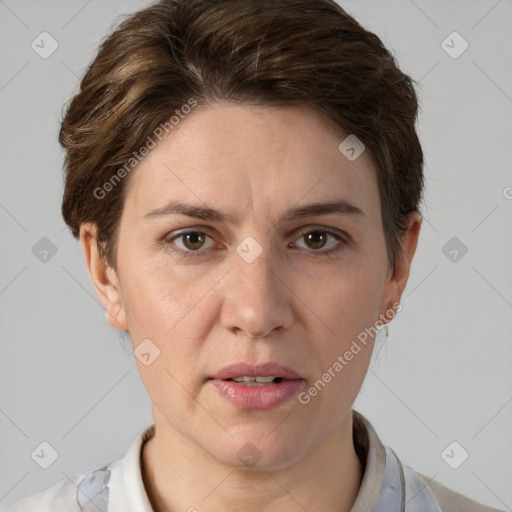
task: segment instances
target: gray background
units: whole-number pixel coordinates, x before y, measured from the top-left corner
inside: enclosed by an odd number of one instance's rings
[[[370,419],[381,438],[413,468],[477,500],[505,510],[512,510],[512,343],[512,198],[511,129],[512,107],[512,2],[508,0],[445,1],[441,0],[341,0],[341,4],[367,28],[377,33],[394,51],[402,69],[420,82],[422,109],[418,127],[425,152],[427,185],[424,223],[410,279],[402,301],[404,308],[391,325],[389,338],[374,361],[355,407]],[[1,373],[0,378],[0,503],[5,507],[26,494],[47,488],[62,479],[120,458],[140,431],[152,422],[150,403],[138,375],[128,341],[108,324],[87,276],[79,244],[71,237],[60,216],[62,154],[56,140],[62,106],[76,89],[80,75],[116,16],[144,7],[147,1],[52,0],[0,0],[0,143],[1,147],[0,216],[1,251],[0,290]],[[60,455],[48,469],[41,469],[30,456],[43,440],[51,444]],[[470,457],[455,470],[440,455],[454,440],[468,452]],[[44,60],[30,46],[46,30],[60,45],[53,54]],[[470,45],[456,60],[447,54],[441,43],[456,30]],[[45,254],[32,249],[44,236],[51,240],[58,252]],[[461,448],[454,448],[450,461],[460,460]],[[461,40],[448,41],[458,51]],[[453,236],[455,245],[442,249]]]

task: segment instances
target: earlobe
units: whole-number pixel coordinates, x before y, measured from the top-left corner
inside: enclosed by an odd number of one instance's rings
[[[80,240],[83,250],[86,267],[97,296],[105,310],[106,318],[112,326],[120,330],[126,330],[128,328],[118,280],[115,270],[107,263],[100,253],[96,235],[97,229],[95,223],[83,223],[80,227]]]

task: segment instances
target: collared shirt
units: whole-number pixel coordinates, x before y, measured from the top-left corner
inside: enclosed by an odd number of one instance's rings
[[[504,512],[480,504],[435,482],[402,463],[390,448],[384,447],[369,421],[358,412],[353,411],[353,434],[354,446],[363,466],[363,475],[362,482],[351,512]],[[153,512],[152,508],[143,483],[141,468],[141,457],[143,444],[155,434],[155,426],[151,425],[138,435],[123,458],[90,472],[77,475],[70,480],[63,481],[41,492],[33,494],[13,504],[6,512]]]

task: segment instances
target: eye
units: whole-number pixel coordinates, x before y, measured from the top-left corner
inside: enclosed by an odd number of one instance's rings
[[[298,240],[303,240],[305,244],[305,247],[301,247],[296,241],[295,245],[299,247],[309,249],[313,249],[313,252],[318,252],[322,254],[329,254],[341,249],[344,244],[343,238],[339,235],[323,229],[315,229],[303,233]]]
[[[204,256],[210,252],[208,250],[214,248],[215,242],[213,238],[205,232],[196,230],[191,230],[169,234],[163,241],[167,249],[183,257],[197,257]],[[302,233],[295,243],[289,244],[303,249],[310,249],[307,252],[316,256],[329,256],[343,249],[348,242],[341,235],[325,229],[310,229]],[[305,245],[299,244],[302,240]]]
[[[173,234],[165,239],[165,242],[172,251],[180,253],[185,256],[195,256],[202,249],[209,249],[214,245],[214,241],[207,233],[199,231],[189,231],[176,234]],[[171,246],[175,245],[177,248]]]

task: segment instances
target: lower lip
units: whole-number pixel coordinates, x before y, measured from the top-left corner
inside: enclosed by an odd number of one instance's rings
[[[267,410],[275,407],[289,399],[300,391],[305,381],[303,379],[283,380],[278,383],[265,386],[245,386],[234,381],[230,381],[218,379],[211,379],[210,381],[223,397],[241,409],[250,409]]]

